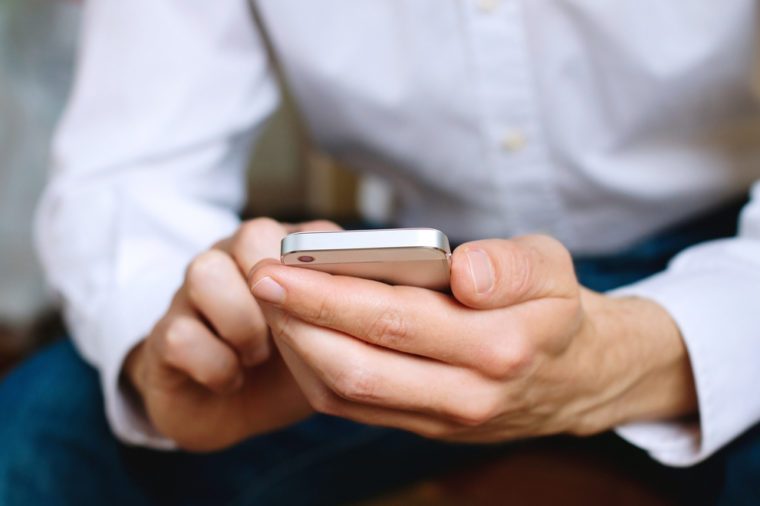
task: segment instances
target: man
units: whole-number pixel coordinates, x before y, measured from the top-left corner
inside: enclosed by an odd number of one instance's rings
[[[110,427],[121,442],[153,449],[225,450],[208,457],[130,449],[105,437],[93,414],[81,419],[97,434],[60,430],[75,448],[43,450],[73,465],[75,450],[93,452],[94,474],[104,477],[85,492],[69,483],[65,488],[81,502],[120,491],[118,500],[222,504],[232,501],[327,502],[359,497],[495,449],[497,443],[550,434],[590,435],[612,429],[662,463],[683,467],[705,460],[759,421],[757,358],[760,354],[760,196],[745,206],[736,237],[686,248],[665,272],[647,278],[670,253],[721,234],[723,223],[735,224],[738,213],[715,211],[745,195],[760,176],[760,109],[758,105],[755,4],[750,0],[693,3],[478,0],[263,1],[256,6],[315,141],[349,165],[389,178],[400,201],[394,224],[438,227],[461,243],[452,260],[452,296],[282,267],[275,262],[279,240],[290,231],[335,228],[324,222],[288,225],[265,219],[239,223],[245,156],[278,98],[262,34],[255,29],[244,0],[208,3],[94,0],[86,6],[77,82],[57,139],[52,181],[40,207],[39,247],[52,284],[62,293],[70,329],[82,356],[99,370]],[[43,487],[15,455],[29,451],[29,432],[42,439],[51,429],[15,427],[20,449],[1,464],[28,479],[16,497],[66,497],[47,481]],[[81,370],[65,347],[35,364],[59,371]],[[40,389],[34,362],[11,379],[19,390]],[[91,379],[75,391],[96,403]],[[491,444],[483,448],[449,445],[435,441]],[[311,417],[315,411],[339,418]]]

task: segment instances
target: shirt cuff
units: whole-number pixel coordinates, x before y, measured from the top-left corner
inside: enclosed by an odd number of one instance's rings
[[[756,392],[760,377],[757,360],[760,355],[760,312],[757,305],[760,300],[760,277],[755,266],[744,266],[738,261],[732,264],[713,265],[696,269],[671,270],[610,293],[614,296],[638,296],[656,301],[668,311],[679,327],[690,357],[697,393],[699,408],[699,421],[668,421],[632,423],[615,429],[618,435],[644,450],[661,463],[673,466],[689,466],[704,460],[754,424],[760,417],[760,398]]]
[[[139,281],[130,284],[129,288],[121,289],[118,294],[108,305],[101,320],[99,335],[104,336],[100,365],[101,379],[107,418],[112,430],[118,439],[127,444],[162,450],[176,449],[176,444],[171,440],[163,436],[153,427],[141,405],[134,398],[134,394],[123,384],[122,371],[124,362],[131,350],[142,340],[147,337],[166,310],[176,289],[177,279],[181,279],[181,272],[169,274],[165,271],[152,277],[146,276]]]

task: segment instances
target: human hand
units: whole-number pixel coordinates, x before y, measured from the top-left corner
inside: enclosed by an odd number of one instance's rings
[[[297,226],[281,224],[269,219],[256,219],[243,224],[234,236],[223,241],[194,259],[187,270],[184,284],[177,292],[168,310],[146,339],[131,352],[125,363],[124,375],[139,395],[151,421],[160,432],[187,450],[208,451],[225,448],[251,435],[287,425],[309,415],[312,411],[281,359],[271,345],[269,329],[260,309],[247,287],[246,275],[257,262],[266,258],[279,258],[281,239],[288,233],[299,231],[338,230],[339,226],[328,222],[313,222]]]
[[[689,414],[696,409],[695,391],[687,354],[676,325],[662,307],[646,299],[615,299],[583,289],[577,282],[569,253],[561,244],[544,236],[531,236],[510,240],[489,240],[466,244],[456,250],[452,258],[452,296],[417,288],[396,286],[262,262],[251,271],[250,288],[263,309],[278,348],[312,406],[318,411],[370,424],[400,428],[435,438],[471,442],[493,442],[555,433],[592,434],[632,420],[669,418]]]

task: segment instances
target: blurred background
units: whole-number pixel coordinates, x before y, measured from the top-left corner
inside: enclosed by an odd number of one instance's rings
[[[51,312],[51,298],[45,289],[32,244],[32,224],[35,205],[45,182],[49,141],[54,124],[61,111],[69,86],[78,18],[78,6],[72,2],[41,0],[1,0],[0,5],[0,349],[7,355],[31,344],[34,327]]]
[[[81,7],[77,0],[0,0],[0,364],[6,364],[39,343],[62,333],[53,298],[46,289],[33,246],[32,229],[35,207],[46,180],[50,140],[56,123],[63,109],[72,79],[78,24]],[[314,216],[350,219],[355,215],[358,183],[350,173],[335,166],[329,158],[310,151],[298,134],[296,114],[287,96],[284,104],[272,119],[251,160],[249,216],[265,215],[291,219]],[[373,191],[377,185],[366,181],[364,193],[376,196],[364,201],[383,207],[382,189]]]

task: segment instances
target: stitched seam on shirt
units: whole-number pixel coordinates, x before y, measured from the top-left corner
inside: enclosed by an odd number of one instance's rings
[[[483,73],[478,61],[472,18],[473,14],[468,10],[467,2],[457,2],[459,6],[460,25],[463,41],[466,47],[467,59],[467,66],[470,70],[470,74],[475,76],[476,83],[472,98],[477,105],[477,109],[474,113],[474,119],[478,127],[479,143],[483,161],[487,164],[488,176],[491,182],[490,189],[491,189],[489,206],[499,210],[499,215],[500,232],[514,229],[513,217],[502,200],[501,185],[498,176],[498,171],[495,166],[497,162],[489,141],[488,116],[488,105],[484,101],[482,90],[485,85]]]
[[[547,165],[547,170],[555,173],[555,177],[546,177],[543,183],[550,190],[555,200],[553,221],[558,222],[560,231],[564,239],[568,237],[576,238],[580,236],[577,227],[573,221],[569,219],[570,213],[565,212],[567,207],[559,186],[559,179],[556,175],[558,167],[556,161],[561,159],[547,138],[545,126],[549,121],[549,117],[539,95],[540,83],[534,68],[531,57],[534,53],[526,28],[528,24],[524,7],[522,2],[517,2],[517,8],[519,9],[522,27],[521,33],[524,49],[523,53],[525,72],[532,84],[530,92],[536,131],[540,139],[540,147],[544,157],[543,163]]]

